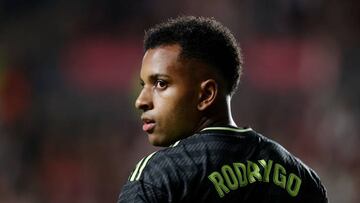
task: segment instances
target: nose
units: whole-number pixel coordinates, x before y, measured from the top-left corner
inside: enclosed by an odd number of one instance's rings
[[[153,108],[153,105],[151,91],[150,91],[145,88],[143,88],[140,93],[138,97],[135,102],[135,107],[138,109],[145,111],[149,110]]]

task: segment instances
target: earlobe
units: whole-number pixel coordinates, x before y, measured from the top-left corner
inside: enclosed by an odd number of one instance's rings
[[[202,82],[199,96],[199,102],[197,107],[199,111],[203,111],[208,108],[211,104],[213,104],[216,98],[218,91],[218,87],[217,82],[213,79],[209,79],[207,80]]]

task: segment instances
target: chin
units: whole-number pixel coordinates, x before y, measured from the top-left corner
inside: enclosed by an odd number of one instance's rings
[[[169,140],[163,140],[158,137],[162,137],[161,136],[153,134],[149,134],[148,137],[149,143],[154,146],[161,147],[167,147],[171,145],[172,144],[167,141]]]
[[[163,144],[161,140],[158,138],[160,137],[154,134],[148,134],[148,140],[151,145],[156,146],[163,146]]]

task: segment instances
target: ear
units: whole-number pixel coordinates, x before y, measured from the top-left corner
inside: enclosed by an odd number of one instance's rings
[[[218,87],[217,82],[213,79],[209,79],[202,82],[200,87],[199,102],[197,107],[199,111],[202,111],[209,107],[210,105],[214,103],[216,97],[218,92]]]

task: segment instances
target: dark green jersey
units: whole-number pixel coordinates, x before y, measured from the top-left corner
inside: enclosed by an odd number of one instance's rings
[[[304,202],[308,203],[313,202],[327,202],[326,191],[315,172],[277,143],[257,133],[250,128],[242,129],[230,127],[209,127],[194,135],[177,142],[172,146],[154,153],[142,159],[131,174],[120,195],[118,202],[202,202]]]

